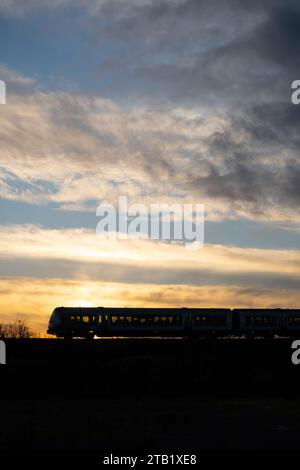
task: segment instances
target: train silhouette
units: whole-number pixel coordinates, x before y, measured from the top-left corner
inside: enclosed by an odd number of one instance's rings
[[[56,307],[50,318],[47,333],[64,339],[81,338],[92,339],[96,337],[194,337],[226,337],[231,336],[244,337],[300,337],[300,309],[234,309],[190,308],[113,308],[97,307],[93,308],[75,307]]]

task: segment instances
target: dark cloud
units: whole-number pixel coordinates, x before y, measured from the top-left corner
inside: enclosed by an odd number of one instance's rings
[[[253,213],[266,215],[269,210],[277,206],[283,215],[286,206],[298,212],[300,197],[300,163],[299,159],[300,141],[299,135],[300,108],[291,105],[291,82],[298,77],[300,54],[300,5],[295,1],[251,2],[224,1],[211,17],[213,29],[207,28],[208,35],[204,38],[199,30],[198,38],[202,38],[206,46],[195,49],[187,42],[191,55],[191,62],[180,61],[180,56],[172,63],[149,64],[141,67],[142,74],[163,89],[170,99],[179,102],[203,104],[211,109],[225,111],[228,118],[228,125],[225,131],[216,133],[208,140],[208,153],[204,175],[202,156],[187,173],[185,182],[201,196],[229,201],[237,208],[246,208]],[[192,25],[192,18],[198,18],[201,31],[201,21],[213,13],[201,2],[188,1],[172,10],[172,15],[178,14],[179,22],[189,17]],[[208,39],[213,30],[217,31],[215,44]],[[247,28],[239,26],[247,15]],[[231,14],[230,25],[226,22],[228,10]],[[241,143],[238,138],[239,134],[246,136]]]
[[[234,119],[226,132],[213,134],[208,142],[208,153],[213,156],[208,166],[208,174],[203,175],[201,166],[195,166],[186,176],[187,183],[197,192],[199,196],[228,201],[237,209],[245,209],[253,214],[266,216],[270,210],[277,209],[283,216],[287,208],[299,214],[300,194],[300,162],[296,152],[300,144],[298,135],[288,128],[284,138],[284,129],[287,124],[282,123],[283,115],[279,118],[277,114],[272,114],[272,108],[261,113],[269,115],[270,119],[258,119],[259,110],[253,110],[253,120],[250,125],[248,120],[238,122]],[[248,139],[240,143],[235,140],[241,132],[249,132]],[[290,146],[286,140],[291,133],[290,151],[288,155],[284,151]],[[281,122],[283,128],[279,129]]]
[[[114,63],[110,58],[110,73],[114,65],[116,75],[120,71],[126,77],[128,70],[137,79],[135,83],[137,92],[149,94],[150,98],[171,99],[194,102],[219,103],[221,101],[247,103],[257,97],[272,101],[274,93],[283,95],[287,85],[286,81],[291,64],[295,72],[300,57],[299,53],[300,43],[298,39],[299,34],[300,10],[296,1],[271,0],[257,1],[220,0],[217,4],[201,0],[188,0],[180,2],[160,1],[132,6],[131,1],[123,4],[109,3],[101,12],[101,20],[97,17],[90,20],[96,37],[101,40],[105,37],[119,38],[123,45],[122,51]],[[125,79],[124,86],[130,86]]]
[[[299,69],[300,55],[300,6],[298,2],[279,2],[279,6],[271,9],[267,20],[259,27],[254,30],[253,38],[249,38],[248,45],[252,44],[252,48],[256,50],[260,55],[268,61],[271,61],[284,67],[291,67],[295,70]]]

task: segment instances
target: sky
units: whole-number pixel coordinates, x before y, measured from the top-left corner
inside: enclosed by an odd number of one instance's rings
[[[6,104],[0,106],[0,321],[8,322],[20,317],[27,319],[35,331],[45,332],[51,311],[58,305],[219,307],[300,308],[300,131],[300,107],[291,103],[291,83],[300,78],[300,6],[297,0],[220,0],[216,2],[193,0],[0,0],[0,79],[5,81],[7,89]],[[205,207],[205,243],[203,249],[189,250],[180,242],[169,243],[136,237],[118,240],[104,233],[96,236],[96,207],[105,200],[115,206],[119,196],[125,196],[132,203],[200,203]]]

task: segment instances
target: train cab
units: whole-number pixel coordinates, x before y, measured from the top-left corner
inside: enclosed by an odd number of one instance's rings
[[[93,338],[98,333],[101,328],[102,320],[102,316],[101,309],[97,308],[86,308],[82,307],[74,308],[57,307],[53,312],[50,318],[47,333],[55,335],[58,337],[70,338],[74,337]]]

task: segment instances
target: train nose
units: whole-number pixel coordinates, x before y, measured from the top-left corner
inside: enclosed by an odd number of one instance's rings
[[[48,323],[48,327],[47,332],[48,334],[52,334],[56,332],[56,331],[59,327],[60,326],[60,322],[58,316],[54,311],[50,318]]]
[[[49,320],[47,332],[48,334],[52,332],[54,327],[54,322],[50,321]]]

